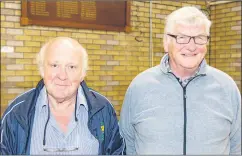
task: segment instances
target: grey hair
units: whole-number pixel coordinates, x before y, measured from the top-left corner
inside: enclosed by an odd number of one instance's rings
[[[43,68],[45,56],[45,54],[47,51],[47,50],[52,44],[54,42],[57,40],[61,39],[65,39],[75,41],[78,43],[78,46],[75,48],[79,50],[78,51],[82,52],[83,57],[82,58],[82,74],[85,75],[86,75],[86,73],[88,69],[88,55],[85,48],[83,48],[81,44],[79,44],[76,40],[66,37],[58,37],[56,38],[55,38],[49,41],[42,46],[39,52],[38,54],[37,52],[36,59],[36,63],[37,63],[40,74],[43,78],[44,75]]]
[[[164,31],[164,35],[166,35],[168,33],[172,33],[174,30],[176,24],[193,25],[204,25],[208,36],[210,34],[210,30],[211,22],[205,14],[197,8],[193,6],[186,6],[176,10],[169,15],[167,17]]]

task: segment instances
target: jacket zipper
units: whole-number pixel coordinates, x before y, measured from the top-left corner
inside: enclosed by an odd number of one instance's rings
[[[205,74],[201,74],[194,77],[190,80],[188,82],[184,87],[182,84],[182,82],[180,82],[178,77],[177,77],[171,72],[167,72],[170,73],[177,79],[177,80],[181,86],[183,90],[183,107],[184,117],[184,121],[183,136],[183,155],[186,155],[186,142],[187,126],[187,114],[186,101],[187,97],[186,92],[186,88],[191,81],[196,78],[201,76],[205,76]]]
[[[186,104],[186,88],[187,84],[186,86],[181,88],[183,88],[183,101],[184,115],[184,130],[183,134],[184,132],[183,145],[183,155],[186,155],[186,133],[187,123],[187,119]]]

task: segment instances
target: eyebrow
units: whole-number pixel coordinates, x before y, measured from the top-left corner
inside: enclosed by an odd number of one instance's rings
[[[66,65],[71,65],[78,66],[78,63],[69,63]]]
[[[60,63],[58,61],[54,61],[48,60],[47,63],[50,64],[56,63],[56,64]]]
[[[181,34],[183,33],[178,33],[178,35],[186,36],[190,36],[189,35]],[[195,35],[198,36],[209,36],[205,34],[198,34],[200,35]],[[192,36],[190,37],[194,37],[196,36]]]
[[[50,61],[47,61],[48,64],[60,64],[60,62],[58,61],[52,61],[54,62]],[[66,64],[67,65],[79,66],[78,65],[78,63],[75,63],[71,62]]]

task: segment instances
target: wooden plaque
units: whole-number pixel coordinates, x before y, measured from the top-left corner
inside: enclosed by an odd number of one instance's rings
[[[39,25],[46,26],[63,27],[76,28],[91,29],[100,30],[121,31],[130,32],[130,1],[70,1],[57,0],[59,1],[48,0],[44,1],[44,0],[33,1],[27,0],[22,0],[22,8],[21,25]]]

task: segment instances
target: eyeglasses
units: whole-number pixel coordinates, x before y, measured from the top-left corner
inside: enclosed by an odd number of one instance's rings
[[[49,152],[65,152],[76,151],[80,148],[78,147],[68,147],[62,148],[48,147],[44,146],[43,149],[44,151]]]
[[[211,36],[198,35],[200,36],[192,36],[194,37],[190,36],[182,35],[177,35],[167,34],[167,35],[172,37],[175,38],[177,43],[180,44],[188,44],[190,41],[192,37],[193,39],[195,44],[202,45],[206,44],[208,41],[210,37]]]
[[[79,148],[78,144],[79,145],[78,141],[80,137],[79,130],[80,129],[77,129],[76,144],[75,146],[63,147],[64,148],[56,147],[47,147],[46,142],[46,133],[47,125],[49,121],[50,117],[50,112],[49,103],[48,106],[48,118],[46,122],[44,130],[43,143],[43,151],[50,152],[66,152],[77,151]],[[75,121],[77,124],[77,128],[79,127],[78,124],[78,120],[76,116],[75,117]],[[77,97],[76,99],[75,110],[75,115],[76,113],[76,109],[77,101]]]
[[[79,148],[78,144],[79,145],[78,141],[80,137],[79,131],[77,128],[77,136],[75,137],[76,141],[75,146],[61,147],[49,147],[45,144],[44,143],[46,142],[43,142],[43,151],[50,152],[66,152],[77,151]],[[77,126],[78,128],[78,125]]]

